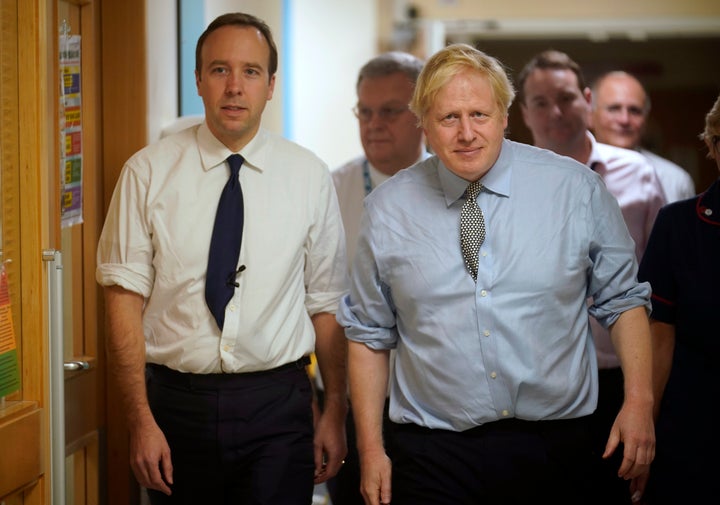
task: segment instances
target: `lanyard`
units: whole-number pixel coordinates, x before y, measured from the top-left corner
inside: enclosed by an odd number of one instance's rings
[[[365,192],[365,196],[369,195],[372,190],[372,184],[370,176],[369,167],[367,159],[365,159],[362,166],[363,170],[364,186]]]

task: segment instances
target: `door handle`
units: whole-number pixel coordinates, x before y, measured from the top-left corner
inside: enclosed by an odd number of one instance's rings
[[[91,363],[87,361],[77,360],[72,361],[67,361],[63,363],[64,371],[74,371],[89,370],[91,367]]]

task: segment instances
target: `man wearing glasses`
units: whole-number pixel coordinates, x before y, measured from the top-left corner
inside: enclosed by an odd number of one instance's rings
[[[418,126],[416,118],[408,107],[419,74],[423,66],[422,60],[408,53],[393,51],[371,58],[359,71],[356,88],[358,101],[353,110],[358,120],[361,141],[364,153],[332,171],[333,181],[336,189],[346,236],[348,264],[352,265],[363,207],[363,200],[372,190],[399,171],[430,156],[425,147],[422,131]],[[360,485],[359,463],[357,454],[352,416],[348,415],[347,431],[349,452],[345,463],[335,478],[327,482],[332,504],[349,505],[363,505],[364,501],[359,491]],[[318,388],[322,394],[322,379],[317,375]]]
[[[418,127],[416,118],[407,107],[414,90],[416,80],[424,63],[412,54],[400,52],[388,52],[371,59],[360,69],[356,86],[358,101],[353,111],[358,119],[360,136],[364,154],[333,170],[332,174],[339,201],[346,234],[348,264],[352,264],[363,205],[363,199],[377,186],[402,169],[410,166],[428,156],[424,144],[422,131]]]

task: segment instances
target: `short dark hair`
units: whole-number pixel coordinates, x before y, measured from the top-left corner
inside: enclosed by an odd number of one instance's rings
[[[244,13],[228,13],[219,16],[212,21],[200,36],[197,42],[195,55],[196,59],[196,73],[201,74],[202,60],[201,53],[204,42],[211,33],[221,27],[231,25],[245,27],[253,27],[259,30],[266,40],[270,50],[268,69],[270,78],[276,73],[278,65],[278,54],[277,47],[274,41],[271,30],[267,24],[262,20],[252,15]]]
[[[565,53],[557,50],[546,50],[533,57],[523,68],[518,76],[518,94],[519,102],[523,104],[525,103],[524,85],[528,77],[534,70],[539,69],[570,70],[576,75],[580,90],[583,91],[587,86],[581,70],[580,66]]]
[[[409,80],[414,86],[423,67],[424,62],[419,58],[409,53],[398,51],[391,51],[379,55],[373,58],[363,65],[359,72],[355,88],[359,88],[361,81],[366,78],[385,77],[400,72],[406,75]]]

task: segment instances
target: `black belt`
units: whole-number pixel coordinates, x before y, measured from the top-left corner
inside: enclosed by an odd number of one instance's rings
[[[272,369],[241,373],[219,373],[201,374],[181,372],[159,364],[149,363],[146,366],[147,377],[160,383],[192,388],[209,388],[216,389],[223,388],[242,387],[247,385],[249,380],[262,378],[284,372],[303,370],[311,362],[309,356],[304,356],[297,360]]]

